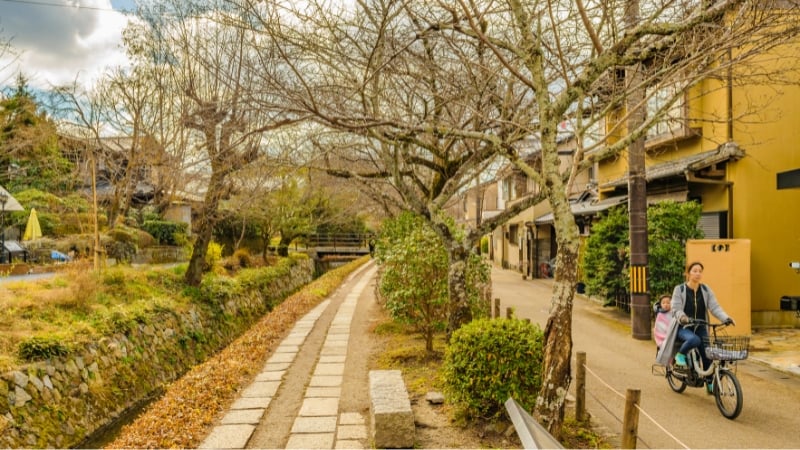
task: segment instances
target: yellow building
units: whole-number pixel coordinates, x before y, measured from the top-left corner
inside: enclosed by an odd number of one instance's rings
[[[665,199],[700,202],[703,211],[700,226],[710,239],[748,239],[751,243],[750,267],[752,326],[800,326],[800,317],[793,311],[781,311],[782,296],[800,296],[800,271],[790,268],[790,262],[800,262],[800,122],[800,45],[763,55],[756,66],[733,68],[726,77],[705,80],[693,86],[684,98],[648,136],[646,146],[646,176],[649,203]],[[600,162],[597,167],[597,180],[602,197],[613,197],[627,193],[627,154]],[[752,75],[773,72],[770,78]]]

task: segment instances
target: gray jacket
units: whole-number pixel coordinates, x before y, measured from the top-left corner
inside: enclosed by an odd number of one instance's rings
[[[715,295],[711,289],[706,284],[701,284],[700,288],[702,291],[706,306],[706,311],[711,313],[716,318],[723,322],[729,318],[727,314],[719,304]],[[674,288],[671,300],[671,311],[674,317],[679,321],[685,316],[684,307],[686,300],[686,292],[689,288],[686,283],[682,283]],[[704,319],[708,322],[708,316]]]

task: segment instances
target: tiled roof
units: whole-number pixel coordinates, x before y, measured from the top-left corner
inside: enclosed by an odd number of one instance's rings
[[[744,151],[739,148],[737,144],[733,143],[727,143],[714,150],[708,151],[692,155],[682,158],[651,166],[646,168],[646,180],[649,181],[679,175],[687,172],[696,171],[730,159],[738,159],[744,156]],[[625,176],[616,180],[600,185],[600,189],[605,188],[622,186],[627,185],[629,177]]]
[[[617,196],[599,200],[595,198],[579,202],[571,203],[571,209],[574,216],[591,215],[627,201],[627,195]],[[554,214],[551,212],[536,218],[534,222],[538,225],[553,223],[554,219]]]

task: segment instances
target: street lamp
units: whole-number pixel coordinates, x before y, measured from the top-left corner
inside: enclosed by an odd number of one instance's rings
[[[0,256],[0,263],[5,263],[5,228],[4,219],[5,205],[8,200],[8,194],[4,192],[0,192]]]

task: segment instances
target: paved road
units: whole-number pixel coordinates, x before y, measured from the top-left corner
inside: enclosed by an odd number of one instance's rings
[[[717,409],[712,396],[707,396],[703,390],[689,388],[682,394],[673,393],[663,376],[654,376],[651,371],[656,349],[652,342],[635,340],[631,337],[630,326],[625,316],[612,308],[604,308],[578,295],[574,304],[573,326],[574,352],[586,352],[588,370],[597,375],[587,374],[587,408],[594,421],[614,435],[618,446],[626,389],[641,390],[641,407],[652,419],[640,414],[638,448],[800,448],[800,378],[749,360],[739,363],[738,376],[742,385],[745,403],[741,415],[734,421],[723,418]],[[523,280],[518,272],[493,268],[493,298],[500,298],[502,314],[509,307],[513,307],[518,317],[528,318],[544,327],[548,314],[552,280]],[[576,363],[573,356],[573,374]]]
[[[0,283],[9,283],[21,281],[34,281],[40,279],[50,278],[54,276],[55,273],[51,272],[46,273],[18,275],[0,276]]]

